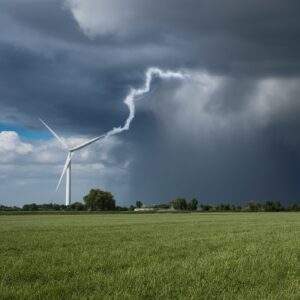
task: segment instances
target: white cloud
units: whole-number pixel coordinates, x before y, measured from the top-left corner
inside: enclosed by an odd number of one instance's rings
[[[31,144],[23,142],[15,131],[3,131],[1,132],[0,133],[0,161],[3,162],[8,162],[14,159],[19,155],[23,156],[28,154],[32,152],[33,148]]]
[[[84,33],[91,38],[93,38],[98,35],[102,35],[113,34],[121,35],[126,32],[129,24],[134,16],[134,11],[130,9],[132,0],[127,1],[117,0],[66,0],[65,2],[67,7],[70,9],[75,19]]]

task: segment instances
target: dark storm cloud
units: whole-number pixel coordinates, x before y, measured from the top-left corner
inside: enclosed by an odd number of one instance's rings
[[[165,201],[177,195],[204,198],[208,201],[237,201],[249,198],[277,197],[294,200],[299,192],[297,181],[299,177],[299,140],[297,136],[300,126],[299,89],[295,88],[300,72],[300,1],[269,1],[211,0],[203,1],[185,0],[144,1],[136,0],[124,1],[108,0],[96,1],[26,0],[2,0],[0,6],[0,122],[40,130],[38,117],[42,117],[61,133],[95,135],[123,124],[128,112],[122,100],[131,86],[139,86],[143,81],[144,71],[150,66],[199,72],[205,71],[211,75],[223,75],[218,87],[202,107],[211,122],[230,123],[229,129],[224,132],[216,125],[205,132],[200,131],[198,136],[178,132],[178,137],[174,138],[170,131],[161,130],[166,127],[161,119],[172,121],[175,112],[186,109],[175,105],[171,109],[163,103],[174,97],[180,83],[175,82],[165,89],[161,80],[155,80],[153,92],[145,100],[154,104],[138,105],[137,117],[131,130],[120,137],[124,143],[131,143],[129,156],[134,157],[130,170],[130,197],[145,199],[149,202]],[[252,109],[253,99],[263,94],[259,89],[260,81],[266,78],[278,78],[287,89],[276,103],[278,107],[263,115],[269,121],[259,127],[260,117],[249,120],[247,132],[236,133],[245,115]],[[205,125],[189,120],[189,116],[185,116],[187,124],[196,129]],[[112,154],[125,158],[121,148]],[[237,116],[241,116],[239,121],[229,122]],[[266,104],[275,107],[271,100]],[[294,80],[295,84],[290,87],[289,82]],[[188,90],[186,101],[191,98]]]
[[[252,199],[263,201],[267,199],[279,199],[286,204],[293,202],[298,202],[300,170],[300,138],[296,133],[300,127],[300,111],[297,107],[297,100],[292,97],[278,99],[276,90],[272,92],[266,112],[259,116],[247,106],[256,101],[258,86],[253,86],[253,80],[243,83],[244,90],[238,86],[234,88],[231,80],[222,82],[217,90],[207,97],[195,87],[191,89],[191,93],[199,93],[199,96],[183,98],[184,94],[178,98],[183,104],[178,107],[177,102],[172,102],[178,92],[178,88],[174,87],[161,88],[148,99],[153,111],[147,118],[137,115],[135,122],[134,139],[136,140],[131,185],[135,186],[134,193],[134,199],[144,199],[148,202],[171,200],[178,196],[190,198],[196,197],[203,203],[214,203],[227,202],[240,204]],[[233,105],[229,107],[224,103],[229,102],[232,97],[240,99],[243,105]],[[225,91],[222,98],[218,96],[221,91]],[[185,107],[190,107],[188,113],[184,112]],[[227,89],[231,90],[230,94],[225,93]],[[199,105],[203,110],[198,113]],[[291,119],[290,115],[299,117]],[[148,102],[141,105],[149,106]],[[270,102],[273,107],[269,110]],[[280,103],[281,107],[275,108]]]
[[[62,0],[46,0],[38,1],[40,0],[20,1],[9,1],[3,0],[2,5],[6,13],[21,24],[46,35],[47,36],[52,36],[58,39],[60,38],[71,42],[74,41],[78,42],[86,40],[83,34],[74,25],[73,19],[71,14],[67,9],[63,9]]]
[[[106,4],[97,6],[97,1],[90,1],[95,5],[90,8],[86,5],[80,5],[81,1],[70,1],[70,3],[76,3],[74,14],[84,31],[91,36],[101,38],[105,37],[113,39],[121,44],[156,43],[163,45],[168,45],[177,50],[176,65],[195,66],[226,73],[259,74],[290,74],[299,73],[299,36],[300,22],[298,14],[300,6],[299,1],[249,1],[227,0],[221,2],[216,0],[210,1],[177,1],[172,0],[144,2],[135,0],[129,1],[100,1]],[[86,13],[91,13],[92,17],[96,18],[99,11],[99,19],[104,18],[105,20],[98,23],[82,17]],[[76,11],[77,7],[81,8],[81,14],[77,16]],[[172,64],[173,60],[166,57],[168,64]],[[90,11],[95,10],[95,15]]]
[[[19,1],[1,1],[1,15],[11,21],[1,26],[2,36],[0,40],[1,55],[2,105],[17,107],[25,103],[33,103],[37,114],[44,115],[44,111],[48,108],[49,118],[67,119],[64,125],[73,119],[84,121],[91,114],[87,123],[100,126],[96,121],[95,108],[101,108],[97,113],[104,128],[110,128],[114,122],[110,115],[110,110],[115,120],[126,116],[126,108],[118,105],[128,90],[128,85],[135,85],[140,82],[144,69],[151,65],[174,68],[182,67],[207,69],[211,72],[220,72],[234,77],[238,75],[265,76],[282,76],[298,74],[300,65],[300,43],[298,38],[300,23],[297,13],[300,7],[298,1],[239,1],[235,0],[217,1],[153,1],[149,2],[131,1],[125,3],[121,1],[112,1],[110,13],[124,9],[131,12],[130,17],[119,22],[124,29],[121,35],[112,30],[105,34],[97,34],[99,27],[92,28],[95,32],[93,40],[89,39],[79,28],[73,17],[64,1]],[[16,98],[8,95],[16,90],[12,78],[17,79],[19,84]],[[100,18],[108,12],[99,11]],[[115,16],[106,16],[111,22]],[[239,101],[234,97],[233,102]],[[116,111],[120,112],[115,116]]]
[[[251,136],[247,135],[247,140],[242,141],[240,136],[228,143],[228,135],[223,139],[219,139],[212,142],[206,139],[202,140],[201,147],[191,147],[189,141],[178,137],[178,143],[170,142],[165,138],[160,140],[148,138],[146,150],[140,143],[137,147],[137,158],[133,167],[136,172],[132,179],[132,185],[137,187],[134,191],[134,199],[143,199],[147,202],[169,201],[179,196],[190,198],[196,197],[203,203],[215,203],[226,202],[240,204],[253,199],[261,201],[268,199],[279,199],[285,203],[298,201],[299,190],[298,186],[299,172],[299,163],[295,164],[298,159],[287,154],[286,148],[282,148],[282,144],[275,146],[261,133],[256,133]]]

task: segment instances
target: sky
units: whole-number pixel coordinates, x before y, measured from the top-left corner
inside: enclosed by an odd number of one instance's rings
[[[185,79],[153,77],[149,92],[136,98],[136,113],[129,130],[95,143],[75,154],[72,163],[72,201],[81,201],[90,188],[99,188],[112,192],[119,205],[130,205],[139,200],[148,205],[168,202],[178,197],[197,198],[200,203],[210,204],[229,203],[242,205],[249,200],[278,200],[286,205],[300,202],[300,2],[296,0],[222,0],[151,0],[0,0],[0,204],[22,206],[25,203],[64,203],[64,186],[55,191],[67,153],[40,122],[40,117],[72,146],[105,133],[116,127],[123,126],[128,116],[128,108],[123,102],[130,91],[143,87],[147,70],[152,67],[185,74]]]

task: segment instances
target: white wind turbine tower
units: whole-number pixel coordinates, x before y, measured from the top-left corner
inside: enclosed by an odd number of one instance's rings
[[[74,152],[83,148],[95,142],[104,137],[106,135],[102,135],[87,141],[79,145],[72,148],[69,148],[67,144],[46,124],[43,120],[39,119],[43,124],[54,136],[62,145],[64,148],[68,153],[64,167],[57,185],[56,191],[59,187],[63,177],[66,171],[66,188],[65,205],[70,205],[71,203],[71,160]]]

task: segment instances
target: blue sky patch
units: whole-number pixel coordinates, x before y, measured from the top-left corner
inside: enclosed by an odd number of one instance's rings
[[[10,125],[2,124],[0,124],[0,132],[3,131],[13,131],[17,132],[20,137],[25,139],[32,140],[47,140],[52,138],[52,134],[44,130],[42,130],[43,128],[41,127],[41,131],[31,130],[26,129]]]

